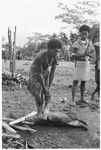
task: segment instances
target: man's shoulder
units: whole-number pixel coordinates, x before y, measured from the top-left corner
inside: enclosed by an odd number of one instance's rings
[[[44,57],[47,51],[45,50],[40,51],[39,54],[38,52],[34,58],[32,65],[33,66],[37,66],[38,68],[38,65],[42,63],[44,59]]]
[[[47,50],[41,50],[40,52],[36,54],[35,59],[37,59],[44,56],[46,54]]]
[[[43,50],[43,49],[38,53],[36,54],[38,55],[42,55],[46,53],[47,51],[48,50]]]

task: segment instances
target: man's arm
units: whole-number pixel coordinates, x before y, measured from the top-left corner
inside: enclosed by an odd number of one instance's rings
[[[89,51],[88,50],[89,57],[93,57],[95,54],[95,50],[94,46],[90,40],[89,43],[88,47]]]
[[[43,77],[44,76],[40,73],[38,77],[38,80],[41,85],[45,91],[46,86],[45,88],[45,83]]]
[[[39,82],[43,88],[43,89],[45,93],[49,92],[46,86],[45,85],[44,78],[43,77],[43,73],[42,75],[43,71],[43,66],[41,65],[39,69],[40,70],[38,75],[37,78]]]
[[[99,61],[100,57],[100,47],[95,45],[94,44],[95,49],[94,53],[95,52],[94,54],[95,58],[95,63]]]
[[[84,56],[78,53],[77,54],[78,48],[80,43],[78,39],[75,43],[74,41],[74,44],[72,46],[72,58],[75,60],[81,60],[82,57],[84,57]],[[85,58],[83,58],[83,59],[84,59]]]
[[[50,88],[54,77],[54,73],[56,68],[56,64],[53,64],[51,68],[51,70],[49,76],[49,86]]]
[[[77,48],[73,48],[72,57],[73,59],[78,60],[84,60],[86,55],[86,53],[82,54],[78,54],[77,51],[78,49]]]

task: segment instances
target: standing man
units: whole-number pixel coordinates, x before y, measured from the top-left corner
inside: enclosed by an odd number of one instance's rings
[[[89,41],[88,36],[88,35],[90,31],[90,27],[86,25],[82,25],[79,29],[80,37],[77,41],[75,41],[73,45],[73,49],[72,56],[75,61],[75,74],[73,83],[72,92],[72,100],[75,105],[75,97],[76,89],[78,82],[79,81],[81,82],[80,89],[81,97],[79,101],[77,102],[76,103],[78,105],[87,103],[85,99],[84,101],[85,84],[88,79],[89,81],[90,69],[89,59],[90,57],[92,52],[94,52],[94,48],[91,42]]]
[[[100,42],[97,42],[94,44],[96,56],[95,65],[95,81],[97,85],[91,96],[91,100],[94,100],[94,96],[98,91],[98,95],[100,98]]]
[[[92,38],[92,41],[94,45],[95,51],[95,81],[97,85],[91,96],[91,100],[94,100],[94,96],[98,91],[98,95],[100,98],[100,32],[98,28],[97,32],[96,30]]]
[[[38,118],[41,118],[43,115],[43,102],[44,102],[43,98],[45,98],[45,109],[48,109],[48,104],[50,99],[50,95],[49,88],[50,88],[54,77],[54,73],[57,65],[57,57],[58,53],[62,47],[62,42],[58,39],[54,38],[50,40],[49,41],[47,44],[47,49],[42,51],[36,55],[36,56],[31,66],[29,76],[29,81],[27,89],[28,89],[35,98],[36,103],[37,107],[37,112]],[[50,73],[48,69],[51,65],[51,68]]]

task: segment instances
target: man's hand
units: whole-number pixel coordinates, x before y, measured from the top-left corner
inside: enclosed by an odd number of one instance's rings
[[[45,88],[44,91],[45,95],[49,98],[50,98],[50,94],[49,89]]]
[[[90,54],[87,50],[84,54],[84,56],[90,56]]]
[[[77,61],[81,60],[85,60],[85,54],[74,54],[73,53],[72,58]]]

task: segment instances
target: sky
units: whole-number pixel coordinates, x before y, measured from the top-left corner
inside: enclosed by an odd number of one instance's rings
[[[60,12],[61,11],[58,7],[58,2],[62,2],[67,3],[72,7],[73,3],[75,3],[78,1],[76,0],[2,0],[1,6],[2,12],[2,25],[1,23],[2,31],[2,36],[5,36],[7,39],[7,33],[8,27],[10,27],[13,33],[15,25],[17,27],[16,42],[19,47],[20,44],[20,46],[26,43],[27,39],[27,36],[32,36],[33,31],[34,32],[38,32],[44,34],[48,34],[59,33],[61,30],[61,26],[63,26],[63,22],[62,24],[61,21],[57,20],[55,20],[55,16],[57,16]],[[68,27],[67,35],[68,33],[69,35],[69,28],[71,27]]]
[[[22,45],[26,42],[27,36],[32,36],[33,31],[34,32],[38,32],[43,34],[47,34],[59,33],[60,29],[62,25],[61,21],[55,20],[55,16],[59,13],[58,2],[60,2],[60,0],[2,0],[2,25],[1,23],[2,31],[2,36],[3,36],[7,37],[7,33],[8,27],[10,27],[13,33],[15,25],[17,28],[17,35],[16,33],[17,40],[16,40],[18,45]],[[62,1],[66,2],[65,1],[65,0],[61,0]]]

